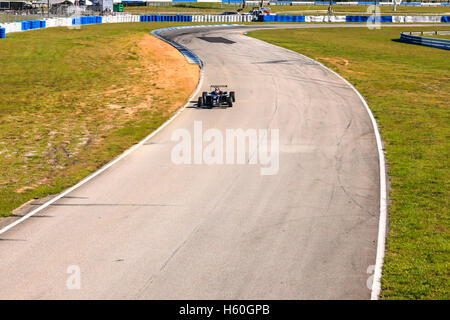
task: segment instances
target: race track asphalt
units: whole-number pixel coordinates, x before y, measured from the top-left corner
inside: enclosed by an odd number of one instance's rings
[[[165,37],[181,44],[196,53],[204,63],[203,92],[212,84],[225,84],[236,93],[236,102],[232,108],[198,109],[193,101],[176,119],[134,152],[79,188],[29,219],[0,235],[0,299],[79,299],[83,298],[118,299],[370,299],[368,268],[375,264],[379,213],[379,162],[374,132],[369,116],[357,94],[341,79],[315,62],[300,55],[243,35],[250,27],[180,29],[160,33]],[[270,129],[279,129],[279,168],[271,175],[262,175],[260,170],[268,165],[249,163],[259,150],[248,148],[245,164],[175,164],[170,155],[177,142],[171,139],[178,128],[193,133],[194,121],[201,121],[203,132],[212,127],[226,138],[226,129]],[[69,290],[66,285],[69,265],[80,266],[82,288]]]

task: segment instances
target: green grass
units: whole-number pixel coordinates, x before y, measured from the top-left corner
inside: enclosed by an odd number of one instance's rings
[[[400,31],[410,31],[433,30],[433,28],[404,28],[373,30],[350,28],[279,30],[256,31],[248,34],[254,37],[302,53],[323,63],[349,80],[365,97],[379,124],[384,142],[391,186],[390,194],[389,229],[383,273],[381,299],[450,299],[449,269],[449,182],[450,70],[449,51],[397,42]],[[449,30],[449,27],[439,27],[439,30]]]
[[[182,12],[204,14],[214,14],[226,11],[234,11],[241,7],[239,6],[217,3],[181,3],[168,6],[159,6],[125,7],[125,12],[134,13],[178,13]],[[304,5],[302,6],[270,6],[273,13],[286,14],[322,15],[327,13],[328,5]],[[426,14],[437,14],[448,13],[450,12],[450,8],[446,7],[419,7],[401,6],[397,7],[397,11],[393,12],[393,6],[378,6],[383,14]],[[361,14],[366,14],[368,6],[346,6],[336,5],[332,7],[336,15],[345,15],[346,13]],[[253,6],[249,6],[247,5],[242,12],[247,12],[252,9]]]
[[[156,66],[157,57],[138,46],[144,36],[149,37],[149,29],[166,27],[169,23],[122,23],[85,26],[78,30],[71,30],[67,28],[54,28],[10,34],[0,43],[0,67],[1,73],[0,98],[0,217],[10,215],[12,210],[29,200],[57,193],[74,184],[150,133],[166,120],[174,109],[182,105],[190,95],[191,91],[164,87],[158,80],[165,77]]]

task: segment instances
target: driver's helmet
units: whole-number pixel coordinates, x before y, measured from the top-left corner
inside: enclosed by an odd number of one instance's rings
[[[215,94],[220,94],[220,89],[219,88],[215,88],[215,92],[214,90]]]

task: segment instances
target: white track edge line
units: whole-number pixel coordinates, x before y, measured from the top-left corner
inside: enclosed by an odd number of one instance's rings
[[[380,212],[378,230],[376,260],[373,278],[371,294],[371,300],[378,300],[381,289],[381,278],[384,258],[385,250],[386,231],[387,223],[387,193],[386,176],[385,159],[383,145],[378,125],[374,116],[365,99],[353,85],[341,75],[325,66],[321,62],[317,62],[323,67],[327,69],[340,78],[351,87],[361,100],[371,120],[376,139],[379,159],[380,187]]]
[[[165,122],[142,140],[105,165],[96,171],[92,173],[77,183],[35,209],[8,225],[0,229],[0,235],[26,220],[55,202],[84,184],[100,174],[118,162],[126,157],[162,130],[180,115],[190,103],[190,102],[198,93],[203,83],[204,73],[203,62],[199,59],[200,73],[200,78],[195,90],[186,103],[180,108]],[[157,38],[170,44],[173,45],[172,43],[159,36]],[[160,31],[164,29],[157,29]],[[184,48],[184,49],[189,51],[188,49]],[[174,46],[177,50],[179,49]]]
[[[341,75],[325,66],[321,62],[317,62],[323,67],[327,69],[340,78],[351,87],[363,103],[372,123],[377,145],[379,161],[380,181],[379,179],[380,187],[380,210],[377,245],[376,260],[373,278],[371,294],[371,300],[377,300],[381,291],[381,278],[384,259],[387,222],[387,190],[386,177],[385,158],[382,140],[378,125],[374,116],[365,99],[353,85]]]
[[[252,38],[288,51],[292,53],[300,54],[302,56],[318,64],[341,79],[355,92],[362,102],[371,120],[376,139],[379,161],[380,181],[380,211],[378,231],[377,246],[376,259],[373,277],[373,280],[371,292],[371,300],[377,300],[381,291],[381,278],[384,259],[387,222],[387,194],[386,175],[384,151],[381,137],[376,120],[372,112],[363,96],[360,93],[351,83],[342,76],[316,60],[289,49],[274,45],[259,39],[252,37]]]

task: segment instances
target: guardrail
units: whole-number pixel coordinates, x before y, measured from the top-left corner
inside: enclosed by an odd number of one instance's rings
[[[407,43],[421,45],[426,46],[443,49],[450,50],[450,40],[445,39],[431,38],[416,36],[402,32],[400,37],[400,41]]]
[[[173,3],[202,3],[207,2],[212,3],[235,4],[242,4],[243,0],[175,0],[122,0],[121,2],[125,4],[140,4],[149,3],[157,5],[169,5]],[[309,1],[305,2],[297,1],[264,1],[263,5],[329,5],[329,1]],[[391,2],[360,1],[338,2],[333,1],[332,4],[335,5],[359,5],[364,6],[377,4],[383,6],[391,6],[394,4]],[[450,3],[441,3],[419,2],[407,2],[399,4],[401,6],[450,6]],[[259,5],[262,1],[246,1],[246,4],[251,6],[254,5]]]
[[[91,16],[71,18],[54,18],[43,20],[24,21],[8,23],[0,25],[1,31],[0,38],[4,38],[7,33],[18,32],[35,29],[54,27],[69,27],[83,25],[106,23],[145,22],[205,22],[222,23],[245,22],[259,21],[262,22],[275,22],[285,23],[287,22],[300,23],[304,22],[311,23],[355,22],[362,23],[369,21],[375,21],[374,17],[370,16],[330,16],[332,15],[320,16],[288,15],[273,15],[261,16],[257,19],[251,15],[180,15],[127,15],[105,16]],[[427,22],[429,23],[450,22],[450,16],[379,16],[375,19],[382,23],[400,23]]]
[[[103,22],[102,19],[104,17],[100,16],[85,16],[87,17],[82,17],[72,18],[72,25],[82,25],[95,24],[99,24]]]
[[[192,20],[192,15],[141,15],[140,18],[140,22],[191,22]]]
[[[252,22],[254,18],[254,16],[248,15],[193,15],[192,18],[192,22],[218,22],[222,23],[239,22]]]
[[[305,16],[297,15],[267,15],[263,16],[259,16],[257,21],[266,22],[305,22]]]
[[[46,21],[44,20],[34,20],[30,21],[21,21],[21,29],[22,31],[38,29],[47,27],[46,26]]]

